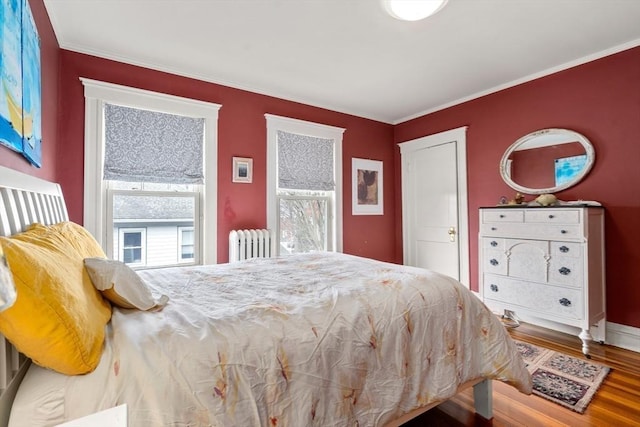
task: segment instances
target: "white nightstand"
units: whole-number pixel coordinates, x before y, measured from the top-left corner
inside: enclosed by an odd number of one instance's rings
[[[56,427],[127,427],[128,424],[127,419],[127,405],[123,404],[118,406],[95,413],[72,421],[61,424]]]

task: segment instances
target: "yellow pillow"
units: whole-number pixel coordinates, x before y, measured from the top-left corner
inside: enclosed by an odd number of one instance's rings
[[[105,257],[104,253],[93,237],[79,225],[68,222],[49,226],[36,224],[24,232],[10,238],[0,237],[0,242],[12,272],[17,291],[17,299],[13,306],[0,314],[0,331],[23,353],[40,365],[68,375],[83,374],[94,370],[100,359],[104,338],[105,327],[111,316],[110,306],[93,286],[83,264],[83,259],[87,257]]]

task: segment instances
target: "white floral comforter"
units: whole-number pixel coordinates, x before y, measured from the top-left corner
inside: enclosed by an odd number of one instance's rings
[[[239,263],[200,267],[150,270],[139,273],[155,293],[170,295],[170,302],[160,313],[115,309],[100,365],[91,375],[68,377],[32,366],[22,386],[12,412],[11,426],[51,425],[127,402],[130,426],[293,426],[380,426],[429,402],[451,398],[459,384],[482,376],[510,383],[526,394],[531,391],[530,377],[513,343],[498,320],[473,294],[454,280],[429,271],[335,253],[314,253],[275,259],[254,259]]]

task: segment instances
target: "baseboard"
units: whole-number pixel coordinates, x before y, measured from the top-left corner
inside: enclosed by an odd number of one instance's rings
[[[622,348],[636,352],[640,352],[640,328],[637,328],[625,325],[607,322],[606,331],[607,336],[606,340],[607,344]]]
[[[606,322],[606,344],[640,353],[640,328],[609,322]],[[529,318],[522,316],[521,320],[551,329],[557,330],[572,335],[577,335],[581,329],[537,318]],[[475,291],[471,291],[481,300],[481,295]]]
[[[636,352],[640,352],[640,328],[636,328],[629,326],[614,323],[610,322],[606,322],[606,332],[605,344],[629,350]],[[537,318],[530,318],[526,316],[519,316],[522,321],[566,333],[570,335],[575,335],[577,340],[580,329],[574,327]],[[591,332],[594,337],[598,335],[594,330],[596,326],[591,328]]]

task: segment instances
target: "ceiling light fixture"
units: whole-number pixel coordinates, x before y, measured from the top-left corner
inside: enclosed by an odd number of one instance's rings
[[[384,8],[391,16],[397,19],[409,21],[417,21],[428,17],[436,13],[444,7],[448,0],[381,0]]]

